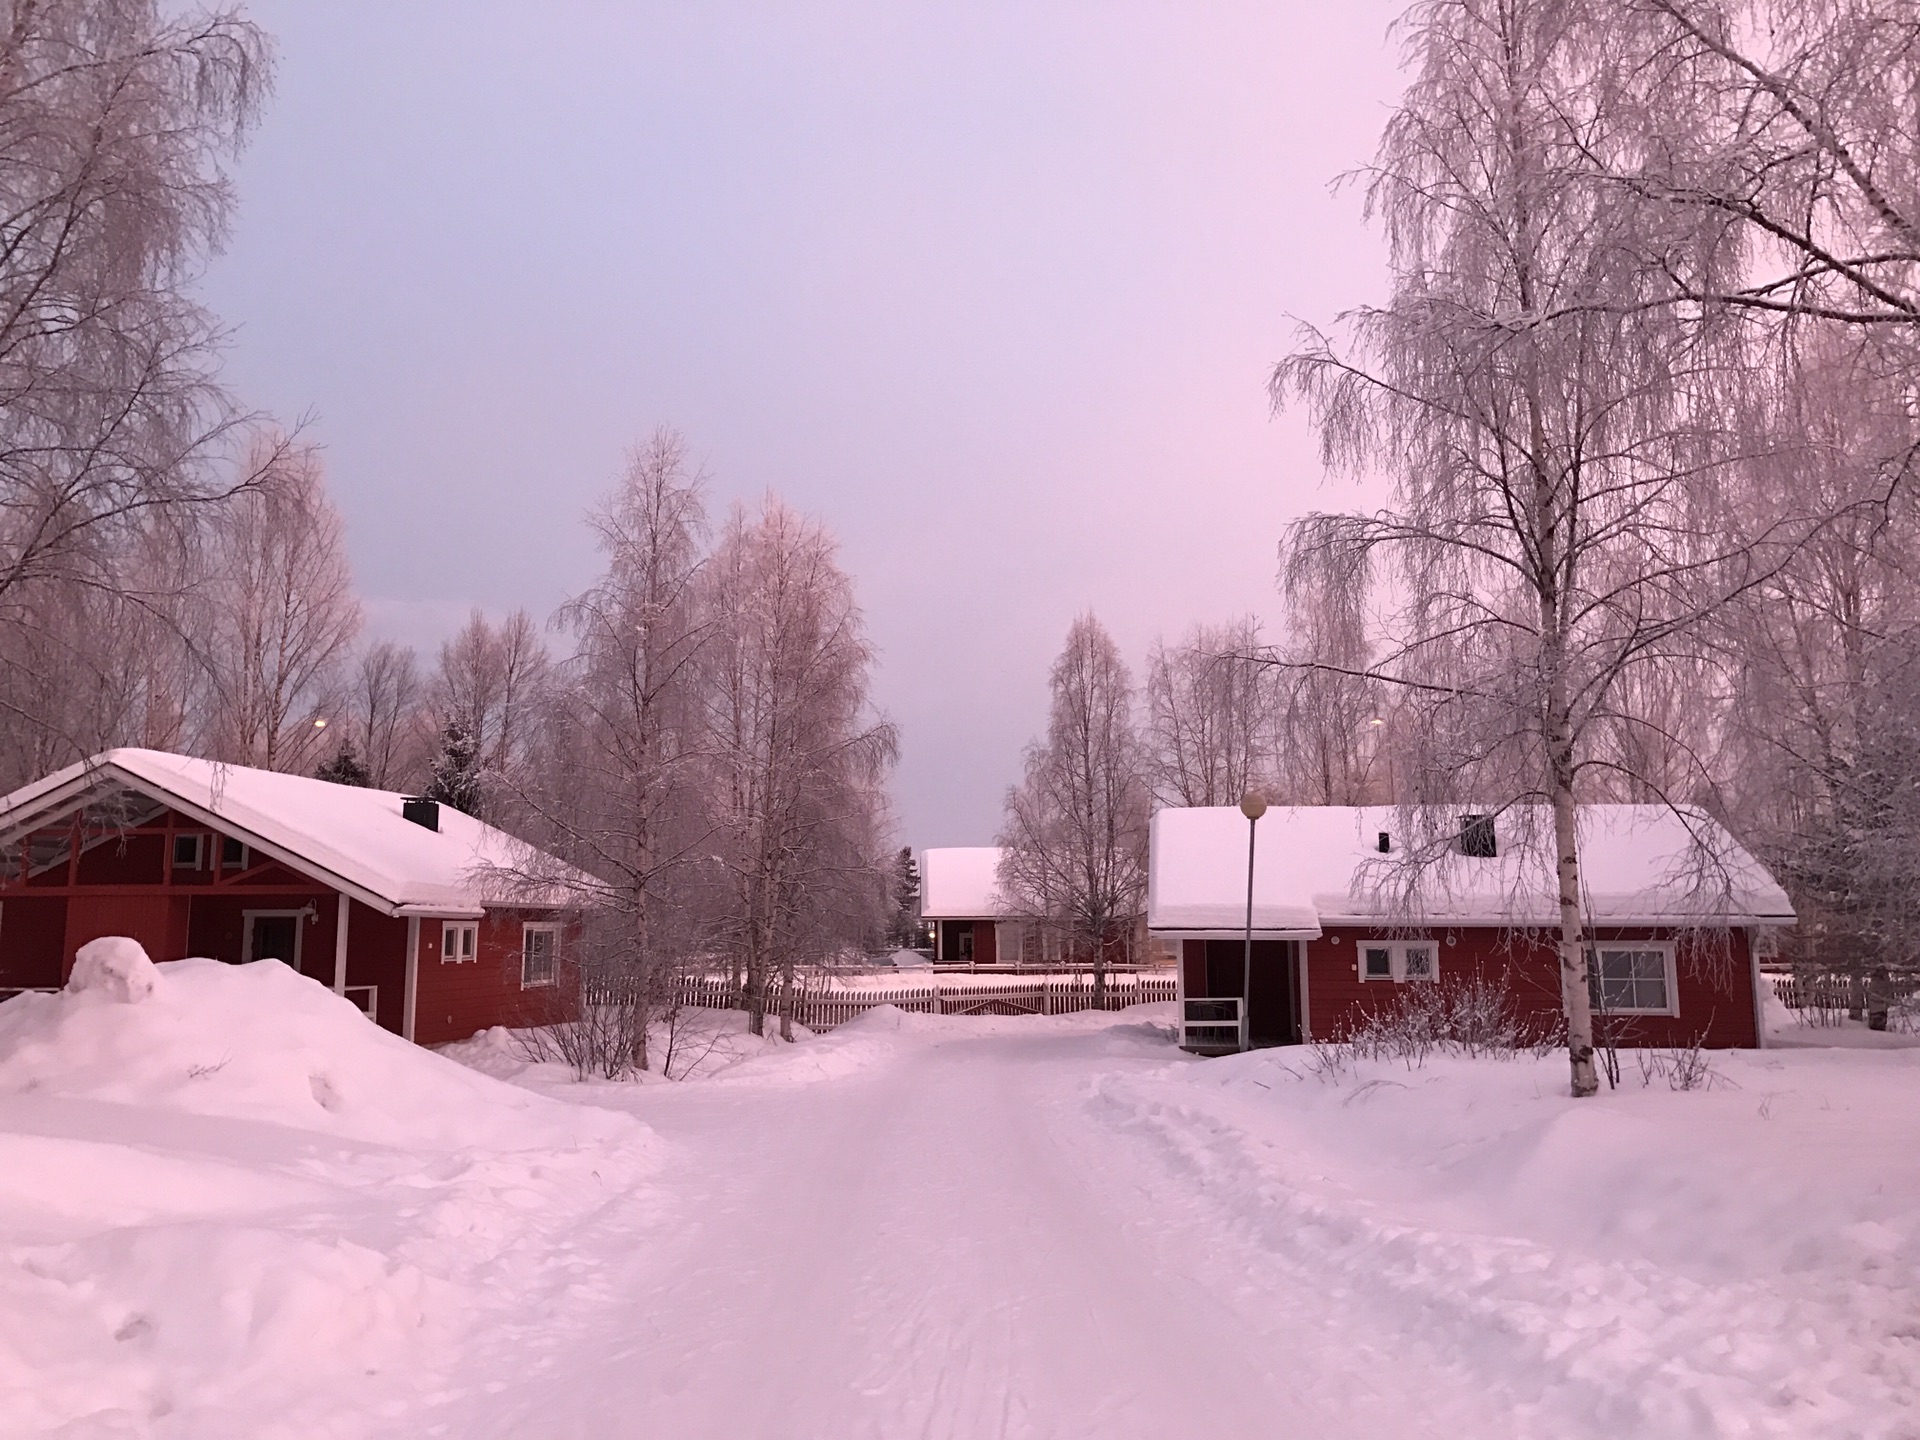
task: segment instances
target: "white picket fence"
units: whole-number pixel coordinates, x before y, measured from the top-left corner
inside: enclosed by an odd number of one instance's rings
[[[788,993],[776,985],[768,998],[767,1011],[772,1016],[790,1011],[794,1022],[816,1031],[831,1029],[884,1004],[919,1013],[959,1015],[1057,1015],[1095,1009],[1092,975],[1083,972],[1004,979],[999,977],[941,976],[887,984],[845,985],[828,978],[807,980]],[[1173,1001],[1177,986],[1173,975],[1134,973],[1109,975],[1101,1009],[1112,1011],[1136,1004]],[[682,989],[681,1003],[702,1008],[742,1009],[741,991],[726,976],[690,977]]]

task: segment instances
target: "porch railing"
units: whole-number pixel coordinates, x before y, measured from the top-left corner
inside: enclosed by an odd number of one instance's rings
[[[1180,1048],[1201,1053],[1232,1053],[1247,1049],[1246,1020],[1241,997],[1217,997],[1213,998],[1188,998],[1182,1003]]]

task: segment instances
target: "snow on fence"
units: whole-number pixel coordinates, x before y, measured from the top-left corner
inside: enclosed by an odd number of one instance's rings
[[[815,1031],[831,1029],[883,1004],[927,1014],[1056,1015],[1095,1009],[1092,976],[1078,972],[1013,979],[975,976],[935,976],[930,979],[877,984],[846,985],[831,979],[802,984],[789,994],[776,988],[768,997],[767,1013],[778,1016],[790,1006],[793,1021]],[[1108,976],[1104,1001],[1098,1008],[1111,1011],[1137,1004],[1173,1001],[1176,982],[1172,975],[1125,973]],[[742,991],[725,976],[689,977],[682,990],[681,1003],[702,1008],[742,1009]]]

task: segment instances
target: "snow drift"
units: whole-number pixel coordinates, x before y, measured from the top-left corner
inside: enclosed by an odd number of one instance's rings
[[[501,1148],[554,1143],[556,1129],[581,1142],[610,1133],[622,1123],[601,1112],[557,1104],[452,1063],[371,1024],[355,1005],[275,960],[237,966],[199,958],[152,966],[134,941],[115,939],[84,947],[70,987],[54,995],[27,994],[0,1007],[0,1096],[27,1091],[279,1124],[375,1143],[437,1149],[479,1145]],[[97,946],[127,946],[135,953],[114,949],[87,956]],[[140,991],[140,1004],[123,1004],[129,991]]]
[[[654,1168],[656,1144],[640,1123],[602,1109],[563,1104],[487,1077],[381,1030],[341,997],[273,960],[238,967],[200,959],[153,965],[134,942],[115,939],[84,947],[67,990],[0,1003],[0,1412],[10,1433],[227,1436],[329,1434],[340,1397],[350,1387],[358,1410],[391,1389],[409,1394],[452,1358],[497,1300],[490,1279],[503,1264],[534,1278],[549,1261],[545,1236],[619,1200]]]

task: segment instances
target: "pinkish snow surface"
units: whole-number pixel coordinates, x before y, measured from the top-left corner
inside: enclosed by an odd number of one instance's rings
[[[1920,1162],[1911,1139],[1920,1050],[1798,1050],[1717,1058],[1724,1083],[1690,1094],[1639,1081],[1589,1103],[1565,1100],[1558,1058],[1312,1069],[1300,1049],[1199,1063],[1170,1050],[1162,1009],[1047,1019],[922,1018],[888,1010],[792,1046],[752,1041],[699,1014],[677,1060],[698,1077],[684,1083],[575,1084],[487,1039],[460,1048],[470,1067],[399,1045],[284,968],[164,966],[152,1000],[129,1006],[76,996],[0,1005],[0,1434],[90,1437],[879,1437],[1662,1436],[1910,1436],[1920,1432]]]

